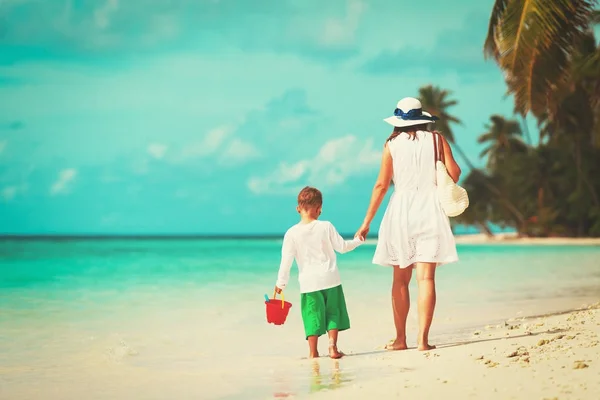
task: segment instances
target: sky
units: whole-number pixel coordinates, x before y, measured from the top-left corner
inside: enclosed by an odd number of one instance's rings
[[[399,98],[418,95],[418,88],[430,83],[452,91],[459,104],[450,111],[464,122],[453,129],[459,145],[476,165],[484,165],[476,139],[493,113],[511,117],[513,106],[498,66],[483,58],[483,44],[493,0],[423,0],[417,3],[384,0],[121,0],[0,0],[0,234],[278,234],[297,222],[296,194],[305,184],[319,187],[325,196],[322,218],[333,222],[340,232],[354,232],[362,222],[379,168],[383,145],[391,129],[382,119],[391,116]],[[376,232],[384,205],[370,229]],[[457,157],[464,171],[468,167]]]

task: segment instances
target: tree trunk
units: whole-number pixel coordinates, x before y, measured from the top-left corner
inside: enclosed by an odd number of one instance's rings
[[[494,237],[494,234],[493,233],[486,222],[477,222],[476,224],[480,229],[484,233],[485,233],[488,238],[490,238]]]
[[[537,214],[538,224],[541,220],[544,206],[544,190],[541,182],[539,188],[538,186],[537,201],[537,210],[538,208]],[[548,224],[543,224],[542,228],[544,237],[548,237],[550,232],[550,228],[549,228]]]
[[[585,184],[588,189],[594,203],[595,207],[600,207],[600,198],[596,192],[594,187],[587,177],[584,173],[582,166],[582,161],[580,145],[578,142],[576,145],[577,146],[574,153],[575,164],[577,169],[578,181],[577,185],[580,190],[581,183]]]
[[[577,192],[580,196],[582,192],[583,180],[583,175],[581,153],[581,142],[578,138],[575,141],[575,161],[577,173]],[[584,226],[585,222],[583,213],[580,212],[577,231],[577,237],[581,237],[585,234],[584,230]]]
[[[516,206],[503,196],[499,189],[493,185],[489,183],[484,181],[484,183],[488,189],[492,191],[498,198],[499,202],[505,207],[507,211],[512,214],[515,219],[519,233],[522,233],[522,230],[526,227],[526,222],[524,217],[520,211],[516,207]]]
[[[517,228],[519,232],[519,235],[521,235],[522,231],[525,227],[526,222],[522,214],[510,201],[503,197],[499,189],[490,183],[483,179],[484,185],[491,191],[498,196],[501,202],[504,206],[515,218],[517,222]],[[477,167],[476,169],[459,146],[455,143],[453,143],[456,149],[467,164],[471,171],[477,171]]]
[[[527,142],[531,147],[532,143],[532,142],[526,119],[526,117],[522,116],[521,116],[522,118],[524,131]]]
[[[474,170],[475,168],[473,164],[471,162],[466,155],[458,145],[454,142],[452,144],[465,162],[470,170]]]

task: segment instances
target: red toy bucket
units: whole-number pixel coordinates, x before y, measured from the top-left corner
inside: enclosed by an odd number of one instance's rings
[[[283,293],[281,294],[282,300],[275,300],[276,294],[274,292],[273,299],[268,300],[270,302],[265,302],[266,306],[266,310],[267,322],[276,325],[280,325],[284,324],[292,304],[288,302],[284,301]]]

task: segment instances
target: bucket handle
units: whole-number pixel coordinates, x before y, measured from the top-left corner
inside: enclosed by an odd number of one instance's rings
[[[281,306],[283,310],[285,304],[283,291],[281,291]],[[273,299],[275,300],[276,298],[277,293],[278,292],[274,291]]]

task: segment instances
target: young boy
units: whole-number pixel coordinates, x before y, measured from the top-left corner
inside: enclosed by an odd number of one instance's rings
[[[300,222],[289,229],[284,236],[281,262],[275,290],[279,294],[288,284],[292,264],[295,258],[298,267],[301,298],[301,311],[306,337],[310,348],[309,358],[318,358],[318,337],[328,332],[329,338],[329,357],[337,359],[345,355],[337,349],[338,332],[351,328],[334,251],[345,253],[354,249],[362,243],[362,238],[345,241],[330,222],[318,220],[322,209],[322,194],[318,189],[306,186],[299,192],[297,210],[300,215]]]

